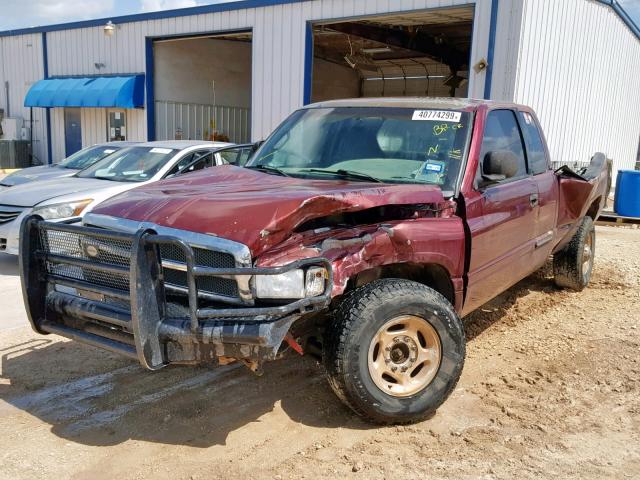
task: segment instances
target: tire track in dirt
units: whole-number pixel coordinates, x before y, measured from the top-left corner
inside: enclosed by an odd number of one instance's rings
[[[458,388],[432,419],[411,426],[378,428],[364,423],[342,407],[324,380],[322,369],[313,359],[293,357],[266,365],[264,377],[257,378],[241,367],[229,370],[177,367],[152,373],[114,355],[53,337],[39,337],[25,329],[0,333],[0,478],[154,478],[158,479],[411,478],[630,478],[640,476],[640,314],[640,277],[640,237],[635,230],[598,228],[598,251],[592,286],[580,293],[558,291],[543,271],[525,280],[467,318],[468,356]]]

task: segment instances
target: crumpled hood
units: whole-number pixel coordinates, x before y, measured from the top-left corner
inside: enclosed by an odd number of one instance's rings
[[[78,172],[78,170],[62,168],[56,165],[41,165],[43,166],[29,167],[8,175],[0,181],[0,185],[11,186],[20,185],[37,180],[45,180],[70,176]]]
[[[441,190],[437,186],[425,185],[398,185],[328,180],[309,180],[278,176],[232,166],[222,166],[137,188],[107,200],[94,209],[92,213],[148,222],[164,226],[215,235],[246,244],[256,256],[287,238],[296,227],[309,220],[342,212],[351,212],[386,205],[437,204],[444,201]]]
[[[51,180],[32,182],[5,189],[0,192],[0,204],[5,205],[28,207],[32,207],[42,202],[64,195],[69,195],[86,191],[90,192],[119,185],[119,183],[96,179],[71,177],[66,178],[59,178]]]

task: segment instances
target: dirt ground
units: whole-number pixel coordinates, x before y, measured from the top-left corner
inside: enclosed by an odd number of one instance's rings
[[[0,332],[0,479],[56,478],[189,479],[385,478],[392,479],[537,478],[579,479],[640,478],[640,229],[598,227],[596,264],[591,286],[580,294],[557,290],[544,272],[528,278],[466,319],[468,354],[462,378],[452,396],[430,420],[411,426],[378,428],[362,422],[343,407],[330,390],[316,361],[308,358],[292,358],[267,365],[265,375],[257,379],[245,367],[230,366],[217,369],[174,367],[151,374],[128,360],[53,336],[38,336],[22,325]],[[3,285],[15,281],[16,291],[2,296],[1,324],[20,301],[14,265],[6,261],[0,264]]]

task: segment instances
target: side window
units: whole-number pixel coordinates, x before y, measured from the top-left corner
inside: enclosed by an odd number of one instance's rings
[[[510,179],[527,176],[526,162],[522,139],[516,118],[514,112],[510,110],[496,110],[489,112],[486,121],[480,156],[479,175],[483,170],[483,163],[488,152],[508,151],[514,154],[518,161],[518,169],[516,175]]]
[[[518,112],[518,114],[527,152],[527,156],[530,172],[535,175],[548,171],[548,163],[543,142],[538,128],[532,115],[526,112]]]
[[[167,176],[171,176],[174,175],[191,162],[194,158],[195,152],[194,152],[187,154],[180,159],[170,170],[167,174]]]
[[[213,162],[213,156],[212,152],[206,151],[196,151],[190,164],[187,164],[186,169],[183,168],[182,173],[187,173],[195,171],[204,169],[212,166]]]
[[[228,164],[243,167],[247,162],[253,152],[253,147],[243,147],[245,148],[231,149],[225,150],[218,153],[222,161],[221,164]]]
[[[213,156],[212,152],[204,151],[197,151],[188,154],[178,161],[178,163],[168,172],[167,177],[181,173],[183,174],[203,169],[213,165]]]

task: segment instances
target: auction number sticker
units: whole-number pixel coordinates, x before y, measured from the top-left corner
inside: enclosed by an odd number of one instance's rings
[[[415,110],[413,113],[412,120],[430,120],[452,122],[459,122],[461,117],[461,112],[452,111],[434,110]]]

